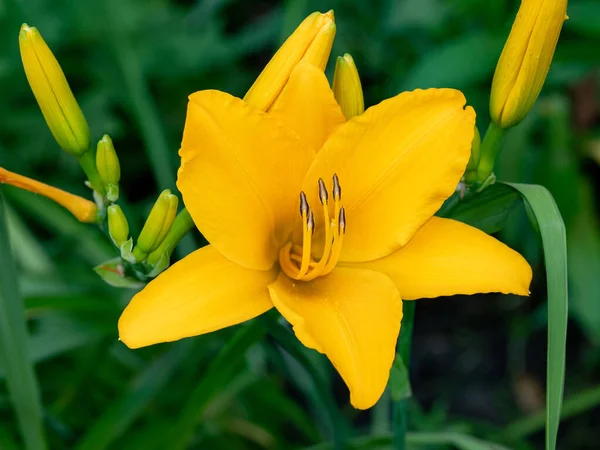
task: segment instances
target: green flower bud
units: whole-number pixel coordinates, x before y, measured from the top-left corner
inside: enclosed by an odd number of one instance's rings
[[[114,202],[118,199],[119,191],[118,185],[120,180],[120,166],[118,158],[111,139],[106,133],[99,142],[98,140],[96,156],[96,166],[101,179],[106,191],[106,196],[109,201]]]
[[[113,204],[108,207],[107,209],[108,227],[111,238],[116,246],[120,248],[129,238],[129,228],[127,220],[119,205]]]
[[[89,128],[85,118],[68,84],[60,65],[36,28],[23,24],[20,31],[19,40],[21,56],[27,79],[49,128],[57,142],[64,151],[76,156],[80,156],[89,150],[90,136]]]
[[[343,57],[337,57],[332,87],[336,101],[340,106],[345,117],[349,119],[355,116],[360,115],[364,112],[364,101],[362,87],[357,69],[353,59],[350,54],[346,53]]]
[[[154,250],[160,245],[174,221],[177,209],[178,201],[177,197],[171,193],[169,189],[165,189],[160,195],[152,209],[140,234],[133,252],[138,261],[142,261]]]

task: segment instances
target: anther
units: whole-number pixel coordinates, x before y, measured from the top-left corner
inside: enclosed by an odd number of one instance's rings
[[[309,209],[308,204],[305,193],[302,191],[300,194],[300,215],[303,217],[308,214]]]
[[[308,211],[307,222],[307,226],[309,230],[313,233],[315,229],[315,225],[314,216],[312,211],[313,210],[309,208]]]
[[[333,176],[333,196],[334,200],[339,201],[341,200],[341,187],[339,183],[339,179],[336,173]]]
[[[345,233],[346,225],[346,219],[345,212],[345,208],[342,206],[340,210],[339,219],[339,225],[340,233]]]
[[[328,193],[324,183],[321,177],[318,181],[319,193],[319,198],[322,205],[326,205],[328,202]]]

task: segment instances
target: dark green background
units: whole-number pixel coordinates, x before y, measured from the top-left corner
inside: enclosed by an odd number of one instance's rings
[[[18,31],[22,22],[38,27],[59,60],[89,122],[94,141],[106,132],[112,136],[122,164],[122,203],[135,236],[160,189],[173,188],[188,94],[211,87],[242,96],[280,43],[309,12],[334,8],[338,32],[332,55],[351,53],[361,73],[367,106],[407,89],[434,87],[459,87],[478,112],[478,125],[483,132],[488,124],[487,102],[494,68],[519,3],[499,0],[292,1],[285,2],[216,0],[167,2],[154,0],[3,0],[0,7],[0,166],[88,196],[77,161],[60,151],[46,127],[23,73],[18,48]],[[314,373],[310,375],[261,325],[250,329],[230,358],[207,378],[207,369],[237,329],[132,352],[117,341],[116,320],[132,293],[103,285],[91,267],[117,254],[100,230],[77,223],[69,214],[44,199],[6,187],[10,208],[10,227],[32,338],[31,346],[45,406],[45,422],[51,449],[147,449],[194,448],[211,449],[300,448],[332,439],[332,422],[343,436],[388,435],[389,425],[388,395],[369,413],[352,410],[345,387],[324,357],[297,347]],[[410,428],[417,431],[458,431],[501,442],[515,449],[543,448],[542,423],[523,430],[520,419],[543,408],[545,369],[545,279],[539,240],[519,206],[497,236],[527,256],[535,271],[531,298],[493,295],[426,300],[417,305],[411,374],[414,397]],[[572,0],[550,74],[538,103],[528,118],[509,133],[495,173],[503,180],[543,184],[553,192],[568,229],[571,320],[568,339],[566,398],[598,398],[600,375],[600,234],[597,197],[600,155],[599,85],[600,49],[600,1]],[[600,397],[561,425],[558,444],[565,449],[596,448]],[[0,449],[9,448],[18,435],[0,370]],[[203,242],[198,233],[178,249],[179,257]],[[328,402],[339,405],[335,421],[323,406]],[[314,382],[315,376],[332,396],[327,400]]]

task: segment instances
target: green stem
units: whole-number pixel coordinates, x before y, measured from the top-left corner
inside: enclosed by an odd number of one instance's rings
[[[0,361],[5,369],[7,386],[17,417],[26,448],[30,450],[43,450],[47,449],[42,424],[42,410],[38,386],[33,366],[29,358],[28,336],[25,321],[25,310],[23,301],[19,293],[17,282],[18,277],[9,242],[4,200],[0,191],[0,254],[2,258],[0,274]]]
[[[403,304],[403,313],[402,326],[398,342],[398,353],[408,372],[410,363],[412,336],[414,321],[415,305],[415,301],[405,301]],[[396,450],[406,450],[406,435],[408,427],[408,414],[409,398],[405,398],[398,401],[393,401],[393,448]]]
[[[497,125],[493,122],[491,122],[482,141],[480,151],[480,159],[476,174],[476,183],[484,184],[488,178],[492,175],[494,168],[496,158],[501,146],[505,131],[505,130]]]
[[[106,193],[102,182],[99,174],[97,170],[94,156],[94,152],[90,150],[78,157],[78,161],[83,170],[84,171],[91,186],[94,190],[103,195]]]
[[[159,247],[150,254],[147,259],[147,262],[152,265],[156,264],[160,259],[162,255],[166,252],[170,255],[177,245],[187,234],[191,230],[195,227],[195,225],[187,209],[183,208],[176,217],[168,233]]]

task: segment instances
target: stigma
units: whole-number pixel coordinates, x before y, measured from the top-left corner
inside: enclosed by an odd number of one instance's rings
[[[315,232],[315,217],[304,192],[300,192],[300,214],[302,221],[302,245],[296,245],[292,242],[288,242],[280,251],[279,258],[281,269],[291,278],[296,280],[309,281],[328,274],[333,270],[339,260],[346,227],[346,219],[345,210],[341,203],[341,189],[338,176],[334,173],[332,190],[333,210],[333,217],[330,216],[329,195],[324,182],[320,177],[318,181],[318,192],[323,216],[324,236],[324,242],[323,251],[320,259],[316,262],[311,255],[313,236]]]

